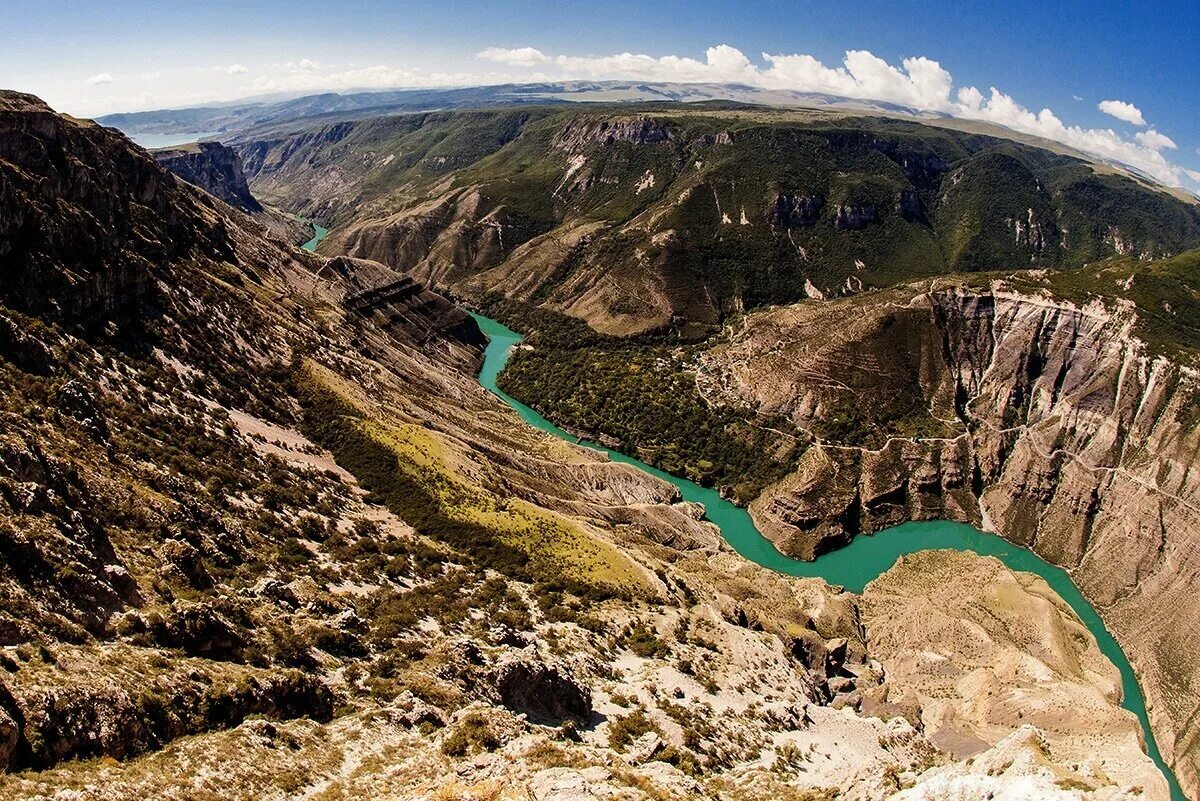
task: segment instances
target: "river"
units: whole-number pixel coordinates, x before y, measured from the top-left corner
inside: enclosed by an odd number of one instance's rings
[[[310,222],[314,229],[314,236],[300,247],[311,252],[315,252],[317,246],[329,233],[328,229]]]
[[[612,461],[628,464],[675,485],[684,500],[703,504],[707,519],[719,528],[723,537],[735,551],[755,563],[790,576],[817,577],[860,594],[868,583],[894,565],[898,557],[928,549],[956,549],[996,557],[1010,569],[1039,575],[1067,603],[1094,636],[1100,649],[1120,671],[1123,693],[1122,706],[1136,715],[1142,727],[1147,753],[1163,773],[1170,788],[1172,801],[1187,801],[1162,757],[1149,724],[1144,698],[1132,666],[1099,615],[1074,584],[1066,571],[1045,561],[1030,550],[964,524],[947,521],[909,522],[871,535],[855,537],[849,545],[808,562],[784,556],[758,530],[747,511],[722,497],[717,491],[663,472],[624,454],[579,439],[549,422],[533,409],[499,390],[497,379],[513,349],[524,338],[493,319],[471,313],[489,340],[479,378],[481,385],[513,408],[525,422],[543,431],[606,454]]]
[[[1122,684],[1122,707],[1134,713],[1141,724],[1146,751],[1166,778],[1172,801],[1188,801],[1159,751],[1148,717],[1143,695],[1132,666],[1096,611],[1077,588],[1066,571],[1041,559],[1034,552],[964,524],[947,521],[909,522],[871,535],[855,537],[849,545],[808,562],[784,556],[759,531],[746,510],[721,497],[715,490],[666,473],[629,456],[586,441],[582,441],[546,420],[538,412],[498,389],[497,379],[522,335],[491,319],[474,312],[470,313],[489,340],[479,378],[480,384],[515,410],[525,422],[552,435],[606,454],[612,461],[628,464],[676,486],[684,500],[703,504],[706,518],[718,527],[724,539],[742,556],[760,565],[786,575],[818,578],[860,594],[868,583],[894,565],[900,556],[930,549],[956,549],[996,557],[1010,569],[1039,575],[1071,608],[1095,638],[1100,649],[1119,670]],[[314,224],[315,236],[302,247],[312,252],[329,231]]]

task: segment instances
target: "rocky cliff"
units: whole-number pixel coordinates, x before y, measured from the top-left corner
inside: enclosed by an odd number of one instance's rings
[[[1022,278],[1019,291],[1002,281],[988,285],[927,287],[832,303],[797,306],[751,316],[728,344],[707,355],[710,396],[757,404],[764,411],[788,416],[817,439],[794,474],[766,492],[751,508],[762,530],[786,551],[808,556],[854,535],[908,519],[947,517],[985,526],[1065,567],[1106,620],[1142,677],[1157,738],[1190,793],[1197,789],[1195,713],[1200,697],[1191,667],[1200,653],[1193,631],[1200,613],[1196,600],[1200,566],[1195,543],[1198,486],[1193,476],[1200,443],[1195,407],[1199,386],[1186,357],[1166,358],[1138,337],[1140,308],[1130,300],[1075,302],[1055,298],[1045,280]]]
[[[92,325],[107,319],[130,321],[156,292],[152,273],[157,262],[176,260],[195,250],[215,259],[230,258],[233,249],[220,218],[195,200],[186,211],[175,204],[174,180],[149,158],[130,148],[125,138],[89,122],[62,119],[36,97],[6,92],[0,100],[0,269],[6,277],[0,296],[10,308],[66,323]],[[118,174],[126,191],[114,194],[110,181]]]
[[[0,234],[0,621],[0,793],[6,798],[291,797],[560,796],[758,798],[832,794],[878,800],[943,776],[956,762],[919,731],[921,709],[877,697],[888,670],[870,654],[857,598],[819,582],[775,576],[735,555],[670,485],[529,428],[476,382],[480,335],[450,303],[380,263],[312,256],[267,236],[251,218],[171,175],[114,131],[56,115],[32,97],[0,92],[0,191],[7,223]],[[1130,798],[1130,778],[1090,776],[1062,791],[1070,797]],[[1021,770],[1007,770],[993,784],[1021,787]],[[1021,747],[1052,764],[1050,753],[1027,736]],[[98,239],[82,254],[75,225]],[[889,685],[899,699],[911,695],[901,675]],[[1056,764],[1038,775],[1071,775]]]
[[[1010,268],[1076,266],[1122,252],[1149,260],[1200,244],[1200,208],[1066,156],[1000,139],[957,133],[908,121],[813,112],[659,106],[635,115],[625,108],[535,109],[412,115],[291,130],[278,126],[243,133],[236,142],[256,191],[286,210],[329,221],[334,231],[322,250],[381,261],[430,285],[478,301],[492,293],[586,320],[596,330],[624,336],[675,325],[693,338],[713,331],[726,316],[763,305],[840,296],[952,272]]]
[[[312,237],[312,226],[295,218],[263,206],[250,191],[240,157],[236,151],[218,142],[200,142],[150,151],[156,161],[176,176],[203,189],[215,197],[252,216],[273,234],[291,243],[304,243]]]
[[[185,145],[154,150],[152,154],[158,163],[181,178],[204,189],[214,196],[235,207],[250,213],[261,211],[263,206],[252,196],[244,174],[240,158],[236,152],[218,142],[199,142]]]

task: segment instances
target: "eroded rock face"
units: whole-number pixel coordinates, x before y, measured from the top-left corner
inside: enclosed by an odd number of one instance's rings
[[[158,163],[182,179],[202,188],[218,198],[235,207],[251,213],[261,211],[263,207],[250,192],[240,158],[236,151],[218,142],[200,142],[192,144],[150,151]]]
[[[94,324],[101,319],[126,321],[136,319],[154,291],[152,264],[180,257],[193,249],[222,260],[233,260],[233,246],[219,220],[204,215],[197,204],[180,205],[172,189],[173,179],[117,132],[83,121],[66,122],[37,98],[8,91],[0,97],[0,281],[0,299],[11,308],[69,323]]]
[[[527,714],[532,719],[547,721],[562,721],[568,719],[587,721],[592,715],[591,691],[566,670],[552,663],[519,658],[505,660],[495,668],[495,686],[502,704],[511,710]]]
[[[1072,769],[1056,762],[1056,755],[1042,734],[1032,726],[1026,726],[972,760],[929,770],[922,774],[914,785],[892,796],[893,801],[956,801],[960,799],[1011,799],[1015,801],[1042,801],[1046,799],[1103,798],[1115,801],[1133,801],[1147,796],[1141,788],[1113,786],[1113,782],[1100,766],[1090,764],[1082,769]]]
[[[775,228],[788,228],[815,224],[819,218],[821,210],[824,205],[824,197],[820,195],[807,195],[792,194],[788,195],[778,195],[772,205],[769,214],[770,225]]]
[[[194,660],[174,666],[164,655],[124,648],[102,651],[96,648],[65,648],[56,650],[51,663],[36,655],[23,661],[9,657],[14,666],[0,684],[0,756],[7,756],[3,766],[8,769],[44,768],[66,759],[107,756],[124,759],[142,753],[183,735],[235,726],[252,714],[279,719],[305,715],[324,721],[332,715],[333,696],[322,681],[298,671],[273,671]]]
[[[879,221],[879,213],[877,208],[874,204],[866,203],[852,203],[837,206],[834,226],[839,229],[850,230],[858,230]]]
[[[672,139],[675,135],[664,121],[646,117],[617,117],[617,118],[597,120],[585,119],[573,122],[564,127],[556,136],[554,141],[555,146],[568,151],[577,151],[594,144],[609,145],[619,142],[627,142],[641,145],[662,143]]]
[[[1120,307],[1080,306],[995,287],[988,291],[950,287],[773,311],[750,319],[731,344],[708,355],[710,393],[728,393],[818,432],[834,411],[853,403],[863,428],[892,432],[886,443],[855,446],[821,444],[807,452],[797,472],[766,492],[751,508],[763,532],[787,552],[808,557],[855,534],[909,519],[946,518],[985,525],[1072,571],[1075,582],[1102,613],[1142,676],[1158,741],[1173,760],[1184,787],[1197,787],[1197,731],[1193,713],[1200,699],[1193,666],[1200,657],[1200,642],[1190,635],[1200,623],[1200,553],[1193,533],[1200,529],[1200,486],[1193,467],[1200,458],[1194,399],[1200,390],[1192,370],[1151,354],[1132,334],[1132,315]],[[923,435],[922,428],[945,421],[942,436]],[[898,358],[884,344],[901,342],[909,356]],[[925,422],[909,428],[914,409]]]
[[[918,696],[925,736],[959,760],[996,746],[1027,724],[1043,732],[1042,746],[1062,764],[1073,764],[1092,779],[1109,774],[1123,777],[1127,789],[1141,785],[1152,798],[1167,798],[1166,781],[1140,747],[1140,724],[1132,713],[1120,708],[1120,677],[1081,622],[1042,578],[1010,571],[997,560],[956,551],[926,551],[905,557],[866,588],[860,605],[870,651],[888,667],[888,684]]]

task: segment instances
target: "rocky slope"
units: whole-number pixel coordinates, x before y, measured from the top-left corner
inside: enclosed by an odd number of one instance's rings
[[[1200,570],[1194,539],[1197,487],[1193,475],[1200,443],[1195,412],[1196,380],[1190,357],[1161,337],[1149,344],[1138,335],[1164,332],[1162,300],[1132,290],[1170,275],[1175,261],[1144,270],[1128,262],[1090,274],[1101,294],[1067,300],[1061,281],[1081,281],[1081,275],[1026,275],[993,283],[927,285],[825,304],[803,304],[749,316],[728,342],[705,355],[709,397],[788,417],[816,439],[795,473],[766,492],[750,507],[761,529],[786,551],[808,556],[853,536],[906,519],[948,517],[989,527],[1065,568],[1102,615],[1141,675],[1158,741],[1190,793],[1197,791],[1195,711],[1200,700],[1191,667],[1199,655],[1193,631],[1200,611],[1195,602]]]
[[[1074,620],[1057,594],[1039,577],[1009,572],[996,560],[953,551],[926,551],[904,558],[863,593],[862,614],[869,650],[889,666],[889,681],[912,688],[920,702],[923,730],[933,743],[960,759],[975,756],[1003,742],[1024,725],[1036,727],[1047,750],[1061,762],[1094,781],[1109,774],[1128,777],[1138,786],[1159,787],[1162,778],[1141,752],[1141,728],[1131,715],[1113,706],[1120,698],[1121,678],[1087,631]]]
[[[325,251],[382,261],[436,288],[479,300],[492,292],[585,320],[599,331],[626,335],[673,325],[692,337],[709,331],[728,315],[765,304],[834,297],[954,271],[1043,266],[1075,266],[1118,253],[1144,258],[1174,254],[1200,241],[1200,208],[1079,160],[1005,140],[893,119],[849,116],[844,112],[662,107],[559,110],[554,107],[409,115],[308,127],[300,123],[244,132],[236,141],[256,191],[283,209],[331,222],[335,232],[323,246]]]
[[[203,189],[224,202],[253,216],[273,234],[291,243],[304,243],[312,237],[312,226],[261,205],[250,191],[240,159],[236,152],[218,142],[199,142],[150,151],[156,161],[178,177]]]
[[[740,559],[665,483],[519,425],[514,414],[476,384],[480,335],[461,311],[381,263],[313,257],[266,236],[252,219],[178,180],[113,131],[55,114],[34,97],[0,92],[0,459],[0,754],[4,797],[395,797],[473,795],[777,798],[879,798],[949,776],[953,760],[922,735],[920,706],[889,701],[915,695],[870,654],[857,598],[816,581],[777,577]],[[1131,776],[1086,776],[1062,790],[1072,798],[1131,798]],[[1069,774],[1029,737],[1016,746],[1038,754],[1037,772]],[[991,785],[1024,782],[1028,770],[1010,765]]]

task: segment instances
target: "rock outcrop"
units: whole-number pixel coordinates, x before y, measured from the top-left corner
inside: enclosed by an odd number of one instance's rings
[[[274,235],[291,243],[298,244],[308,241],[312,236],[312,226],[296,218],[263,206],[250,191],[239,154],[233,149],[218,142],[201,142],[150,151],[159,164],[180,178],[203,189],[215,197],[247,213]]]
[[[154,150],[150,152],[158,163],[182,179],[203,189],[226,203],[249,213],[261,212],[264,208],[252,195],[248,186],[239,155],[232,149],[218,142],[208,141]]]
[[[1195,711],[1200,699],[1190,666],[1200,659],[1200,645],[1187,633],[1200,623],[1200,556],[1195,544],[1200,493],[1192,467],[1200,458],[1200,437],[1193,408],[1199,389],[1193,370],[1151,352],[1135,335],[1133,307],[1096,302],[1084,306],[997,286],[991,289],[946,288],[893,293],[769,312],[751,318],[731,342],[706,356],[713,396],[726,392],[828,438],[805,454],[798,472],[766,492],[751,508],[761,529],[787,552],[809,557],[856,534],[908,519],[943,517],[982,525],[1066,568],[1104,618],[1141,675],[1158,741],[1186,788],[1198,787]],[[837,438],[848,431],[877,431],[877,441],[855,446]],[[855,424],[844,430],[828,422],[852,408]],[[906,342],[902,358],[885,347],[888,342]]]
[[[220,220],[193,201],[186,210],[177,204],[173,178],[118,133],[86,121],[65,120],[33,96],[10,92],[0,95],[0,272],[3,276],[0,299],[12,309],[72,324],[93,325],[105,320],[133,322],[155,291],[153,271],[156,262],[177,259],[194,248],[216,259],[232,259],[232,244]],[[127,190],[114,194],[114,183]]]
[[[642,145],[649,145],[667,142],[674,137],[674,133],[665,121],[641,116],[592,120],[587,118],[567,124],[555,136],[553,142],[555,146],[569,152],[576,152],[596,144],[605,146],[620,142]]]
[[[1045,751],[1099,785],[1107,784],[1110,776],[1120,776],[1126,792],[1141,786],[1149,798],[1167,799],[1167,786],[1158,768],[1141,749],[1141,726],[1134,714],[1120,708],[1121,676],[1074,613],[1040,577],[1008,571],[998,560],[955,551],[925,551],[906,557],[869,585],[863,595],[861,607],[869,651],[887,666],[888,683],[917,696],[924,735],[959,760],[999,746],[1024,726],[1036,727]]]
[[[592,716],[592,692],[561,666],[546,662],[516,657],[504,660],[494,668],[494,684],[502,705],[514,711],[526,714],[530,719],[558,723],[569,719],[586,723]]]
[[[817,195],[794,195],[778,195],[772,205],[769,214],[769,221],[772,226],[778,228],[788,228],[815,224],[819,218],[821,210],[824,204],[824,197]]]

